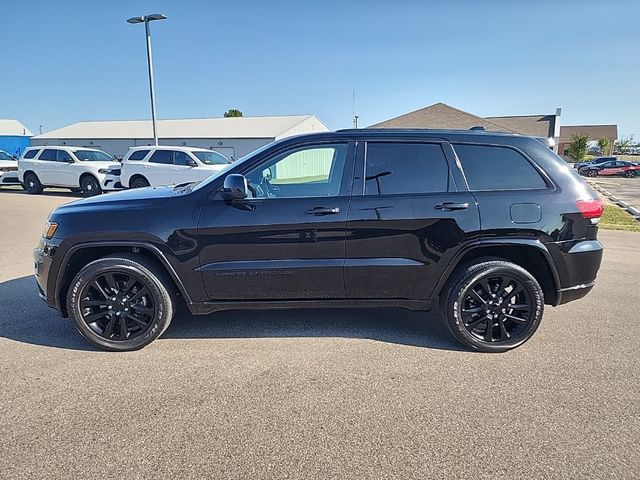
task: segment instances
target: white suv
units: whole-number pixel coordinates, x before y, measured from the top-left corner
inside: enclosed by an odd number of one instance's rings
[[[120,177],[121,165],[108,154],[100,150],[80,147],[43,146],[27,148],[18,162],[18,177],[24,188],[30,194],[40,194],[45,187],[60,187],[69,188],[73,191],[80,191],[86,196],[98,195],[104,191],[121,189]]]
[[[17,176],[18,165],[16,159],[12,156],[4,151],[0,150],[0,187],[2,186],[19,185],[18,174]]]
[[[192,147],[164,146],[147,146],[145,147],[132,147],[123,158],[121,180],[123,186],[131,188],[170,185],[200,181],[206,179],[232,162],[221,154],[217,152],[205,149]]]

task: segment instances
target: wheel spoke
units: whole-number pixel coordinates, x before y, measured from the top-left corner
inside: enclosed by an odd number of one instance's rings
[[[493,335],[493,320],[487,318],[486,323],[486,328],[484,336],[484,340],[490,342],[492,341]]]
[[[115,318],[116,317],[112,316],[107,324],[104,329],[102,335],[103,336],[107,338],[110,338],[113,333],[113,329],[115,322]]]
[[[129,299],[130,302],[133,302],[141,298],[145,295],[149,293],[148,289],[145,287],[141,288],[136,294]]]
[[[100,300],[82,299],[80,303],[80,307],[83,308],[91,307],[96,306],[102,306],[106,304],[105,300]]]
[[[472,329],[476,327],[475,326],[479,325],[482,321],[487,320],[487,315],[483,315],[483,316],[477,318],[467,323],[466,322],[466,326]]]
[[[480,284],[485,291],[488,295],[490,298],[493,294],[493,292],[489,284],[487,279],[485,278],[480,281]]]
[[[139,304],[137,304],[131,306],[132,310],[147,315],[152,315],[153,313],[153,308]]]
[[[147,328],[149,324],[138,318],[134,315],[129,315],[128,318],[129,319],[133,320],[140,328],[145,329]]]
[[[464,307],[462,310],[462,312],[468,314],[479,313],[485,310],[485,307],[483,306],[476,306],[478,307],[473,307],[465,309]]]
[[[509,319],[522,323],[527,323],[527,320],[522,318],[517,317],[506,313],[505,312],[504,316]]]
[[[126,315],[122,315],[124,316],[120,316],[120,340],[123,340],[127,338],[128,328],[127,329]]]
[[[497,296],[502,297],[505,293],[506,288],[511,284],[511,279],[507,277],[503,277],[497,291]]]
[[[473,288],[471,291],[483,304],[486,304],[486,300],[481,297]]]
[[[85,315],[83,318],[84,319],[86,323],[92,323],[95,321],[106,317],[107,313],[106,311],[101,311],[99,312]]]
[[[510,336],[506,329],[505,325],[504,324],[504,316],[502,316],[498,318],[498,322],[500,331],[500,340],[504,340],[509,338]]]
[[[527,304],[511,304],[513,305],[508,305],[508,308],[511,309],[521,311],[529,311],[529,305]]]
[[[96,279],[92,282],[91,286],[99,292],[105,299],[109,299],[110,296],[108,295],[102,286],[98,283],[97,279]]]
[[[127,280],[127,282],[121,293],[124,295],[127,295],[136,282],[136,279],[133,277],[129,277]]]

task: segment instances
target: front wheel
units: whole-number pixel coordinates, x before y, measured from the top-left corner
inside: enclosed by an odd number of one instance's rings
[[[93,344],[103,349],[114,351],[129,351],[143,348],[161,335],[168,327],[174,314],[176,304],[171,281],[163,270],[146,258],[133,255],[122,254],[105,257],[90,263],[80,270],[70,285],[67,297],[67,310],[78,331]]]
[[[101,194],[102,192],[101,186],[96,178],[90,175],[87,175],[81,179],[80,186],[81,191],[83,196],[89,197]]]
[[[484,352],[503,352],[521,345],[531,337],[539,326],[543,314],[544,298],[542,289],[537,281],[528,271],[517,265],[506,261],[492,260],[469,265],[458,269],[453,275],[442,305],[445,322],[453,335],[459,342],[471,349]]]
[[[598,171],[596,170],[591,170],[587,171],[587,176],[592,177],[597,177],[598,175]]]
[[[627,178],[631,178],[635,177],[636,173],[635,171],[631,170],[624,173],[626,174],[624,176]]]
[[[43,187],[38,178],[34,173],[29,172],[24,175],[23,189],[30,194],[39,194],[43,192]]]

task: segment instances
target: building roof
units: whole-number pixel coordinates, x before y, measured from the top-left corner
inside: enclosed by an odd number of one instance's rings
[[[371,126],[370,128],[420,128],[467,129],[477,126],[483,127],[489,131],[499,131],[546,138],[553,137],[555,115],[541,115],[498,117],[480,117],[442,103],[437,103],[432,105],[391,119]]]
[[[322,123],[313,115],[293,115],[289,116],[241,117],[165,120],[157,120],[158,138],[275,138],[296,126],[308,120],[312,120]],[[110,139],[153,138],[151,120],[125,120],[123,121],[86,121],[80,122],[36,136],[33,139]]]
[[[617,125],[581,125],[576,126],[560,126],[560,143],[567,143],[571,141],[571,136],[575,134],[583,133],[589,136],[589,140],[597,140],[601,138],[606,138],[614,140],[618,138]]]
[[[25,127],[22,123],[16,120],[10,119],[0,119],[0,136],[33,136],[32,132]]]

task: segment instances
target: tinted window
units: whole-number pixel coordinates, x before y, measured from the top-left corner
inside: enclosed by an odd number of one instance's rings
[[[186,166],[195,163],[188,155],[187,153],[180,151],[175,151],[174,154],[174,158],[173,162],[175,165]]]
[[[346,158],[347,144],[310,146],[280,154],[246,174],[253,196],[259,198],[285,198],[331,196],[339,195]]]
[[[57,151],[52,149],[44,149],[41,154],[39,158],[39,160],[50,161],[57,161]]]
[[[455,150],[463,168],[470,190],[503,190],[526,189],[540,189],[546,187],[546,183],[537,171],[523,155],[512,148],[475,145],[459,145],[454,146]]]
[[[153,163],[168,164],[173,164],[173,152],[169,150],[156,150],[153,154],[149,160],[149,162]]]
[[[31,159],[34,158],[39,151],[38,149],[33,149],[35,150],[30,150],[25,153],[23,158],[27,159]]]
[[[440,144],[367,143],[365,195],[419,193],[446,192],[448,188],[448,165]]]
[[[57,153],[57,161],[60,162],[72,162],[73,160],[70,154],[66,151],[62,150],[58,150]]]
[[[210,165],[219,164],[227,164],[232,162],[226,157],[218,152],[210,151],[205,152],[201,151],[192,151],[191,153],[197,157],[202,163]]]
[[[74,153],[77,158],[82,161],[114,161],[113,157],[106,153],[106,152],[94,150],[76,150]]]
[[[132,152],[128,159],[129,160],[140,160],[144,159],[149,152],[149,150],[137,150],[133,152]]]

